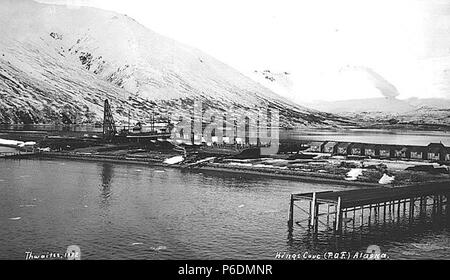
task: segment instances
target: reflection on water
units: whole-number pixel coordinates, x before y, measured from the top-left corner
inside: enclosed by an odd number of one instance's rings
[[[38,252],[64,252],[68,245],[79,245],[85,259],[221,259],[225,258],[246,259],[274,259],[277,252],[302,253],[306,251],[353,250],[365,251],[368,246],[376,244],[392,258],[450,258],[449,243],[448,219],[443,223],[420,223],[419,218],[412,227],[404,223],[386,225],[375,232],[355,232],[339,238],[329,233],[313,236],[306,230],[296,227],[289,236],[287,224],[290,193],[344,189],[333,186],[262,178],[253,176],[208,172],[195,173],[157,167],[71,161],[33,160],[12,161],[0,160],[0,254],[0,259],[23,259],[27,250]],[[21,205],[34,205],[34,207],[21,207]],[[10,220],[16,217],[22,218],[18,220]]]
[[[102,204],[106,207],[108,206],[109,200],[112,194],[111,187],[111,183],[113,176],[114,172],[114,168],[113,164],[109,163],[102,163],[102,167],[101,178],[102,178],[101,191]]]

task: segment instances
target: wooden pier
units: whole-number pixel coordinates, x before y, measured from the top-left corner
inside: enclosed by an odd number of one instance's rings
[[[382,222],[399,220],[406,217],[412,223],[416,214],[426,214],[429,206],[432,206],[432,213],[449,213],[450,181],[443,182],[432,182],[428,183],[402,187],[390,188],[383,187],[371,189],[363,189],[343,191],[333,191],[293,194],[291,196],[288,225],[291,229],[294,224],[311,229],[313,233],[317,233],[322,226],[327,230],[333,230],[337,233],[341,233],[349,228],[371,226],[374,222],[378,223]],[[308,216],[299,221],[294,221],[294,209],[297,209]]]

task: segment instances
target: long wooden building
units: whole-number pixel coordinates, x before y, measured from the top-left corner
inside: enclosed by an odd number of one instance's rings
[[[310,152],[324,153],[343,156],[361,156],[377,158],[396,159],[427,160],[438,162],[450,162],[450,147],[447,147],[441,143],[431,143],[427,146],[397,145],[391,145],[364,143],[353,143],[345,142],[325,141],[321,142],[315,141],[310,143],[310,148],[306,150]]]

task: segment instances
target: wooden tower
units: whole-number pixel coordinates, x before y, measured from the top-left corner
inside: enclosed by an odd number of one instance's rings
[[[103,131],[103,136],[104,140],[111,141],[115,136],[117,132],[116,129],[114,120],[108,100],[105,100],[104,105],[104,110]]]

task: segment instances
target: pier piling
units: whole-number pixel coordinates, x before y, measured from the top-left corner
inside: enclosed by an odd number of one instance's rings
[[[291,195],[290,205],[289,216],[288,225],[289,227],[293,227],[294,217],[294,195]]]
[[[427,203],[427,197],[433,197],[433,208],[435,213],[443,213],[444,207],[448,215],[448,199],[450,187],[447,182],[434,183],[427,186],[421,185],[415,185],[406,187],[365,189],[332,192],[334,191],[317,192],[297,194],[292,194],[290,203],[289,218],[288,224],[291,228],[294,223],[294,205],[309,216],[295,224],[307,221],[309,227],[313,233],[317,233],[322,225],[329,229],[330,219],[334,219],[332,222],[334,232],[340,234],[347,231],[348,215],[349,210],[353,212],[352,224],[355,230],[355,220],[359,217],[359,229],[365,228],[366,223],[369,229],[374,221],[378,224],[378,219],[383,211],[383,224],[387,221],[394,223],[396,220],[399,224],[402,219],[402,204],[403,206],[403,215],[406,219],[406,212],[408,207],[408,217],[410,222],[414,221],[416,201],[419,201],[419,213],[426,213]],[[304,209],[294,203],[304,201],[309,202],[309,209]],[[326,216],[326,223],[320,220],[321,216]],[[389,211],[389,219],[387,220],[386,215]],[[322,205],[326,205],[325,212],[323,209]],[[334,208],[334,212],[329,211]]]

